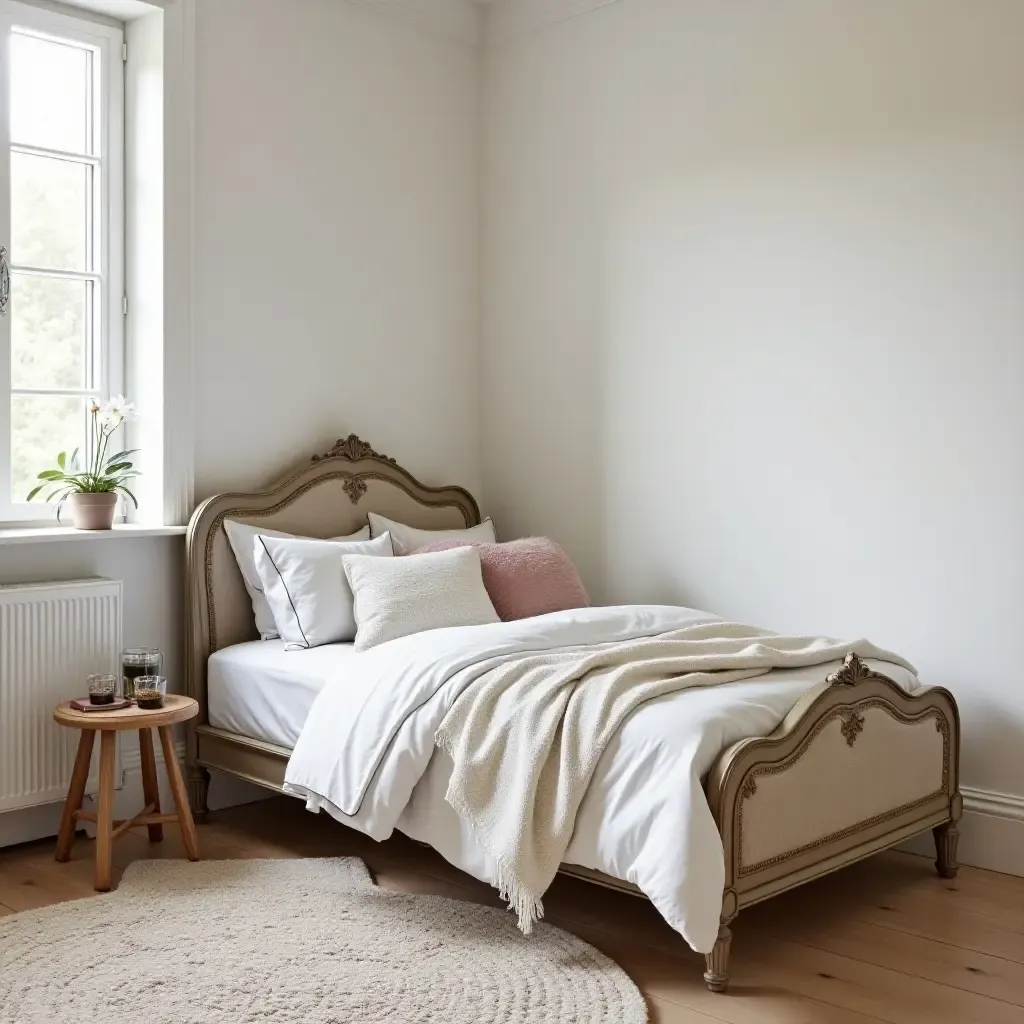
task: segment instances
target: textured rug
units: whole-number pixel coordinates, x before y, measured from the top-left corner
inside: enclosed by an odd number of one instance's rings
[[[99,1021],[132,1024],[427,1024],[641,1024],[648,1019],[642,996],[619,967],[577,937],[545,924],[524,938],[509,912],[439,897],[401,894],[377,888],[360,860],[141,861],[129,866],[116,892],[0,918],[0,1023],[5,1024],[70,1024]]]

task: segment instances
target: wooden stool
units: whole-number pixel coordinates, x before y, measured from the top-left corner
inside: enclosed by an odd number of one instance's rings
[[[193,718],[198,712],[198,701],[186,696],[167,694],[163,708],[150,710],[132,707],[114,711],[81,712],[74,709],[66,702],[55,707],[53,718],[59,725],[81,729],[81,734],[75,764],[59,830],[55,858],[59,862],[69,861],[77,822],[96,822],[95,890],[110,890],[112,842],[134,825],[147,825],[150,842],[163,841],[163,823],[179,822],[186,854],[191,861],[199,860],[197,836],[170,726]],[[131,819],[113,821],[115,742],[116,732],[130,729],[138,729],[145,808]],[[153,739],[150,728],[157,728],[164,755],[164,761],[176,808],[177,814],[161,814]],[[96,731],[101,736],[98,812],[81,811]]]

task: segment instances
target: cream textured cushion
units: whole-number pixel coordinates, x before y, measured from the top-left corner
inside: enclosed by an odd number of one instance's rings
[[[308,649],[326,644],[352,641],[356,634],[352,595],[342,567],[342,555],[359,554],[374,562],[393,555],[390,535],[359,542],[341,542],[285,537],[272,537],[260,534],[254,540],[255,563],[280,636],[285,642],[286,650]]]
[[[256,568],[254,553],[254,538],[260,534],[273,537],[293,537],[294,535],[285,532],[269,530],[226,518],[223,525],[252,604],[257,630],[263,640],[275,639],[278,635],[273,613],[263,592],[263,586]],[[333,539],[341,541],[361,541],[371,538],[368,525],[353,535]]]
[[[496,536],[492,521],[488,519],[474,527],[449,530],[423,530],[390,520],[383,516],[370,512],[368,518],[372,538],[387,532],[391,532],[396,556],[408,555],[436,541],[455,539],[488,543],[496,543]]]
[[[384,560],[346,553],[341,560],[353,593],[356,631],[355,650],[366,650],[393,639],[437,628],[495,623],[500,620],[484,587],[479,554],[475,548],[460,548],[446,551]]]

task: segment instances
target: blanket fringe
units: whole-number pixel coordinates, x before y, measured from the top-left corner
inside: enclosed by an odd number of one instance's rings
[[[515,870],[505,857],[496,853],[488,830],[482,826],[472,811],[449,787],[445,799],[470,826],[478,842],[497,867],[497,887],[501,899],[505,900],[509,910],[515,912],[519,929],[523,935],[531,935],[534,927],[544,916],[543,904],[540,897],[524,891]],[[435,744],[454,760],[454,745],[448,732],[441,725],[435,735]]]
[[[507,871],[502,863],[498,861],[498,880],[497,885],[500,897],[507,902],[508,906],[517,916],[519,929],[523,935],[531,935],[535,924],[543,918],[544,913],[542,901],[533,895],[524,892],[517,880],[513,871]]]

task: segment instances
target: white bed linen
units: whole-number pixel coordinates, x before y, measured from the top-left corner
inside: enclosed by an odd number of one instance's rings
[[[207,698],[210,724],[218,728],[291,748],[296,742],[316,697],[328,682],[337,677],[343,667],[355,654],[352,643],[331,644],[307,650],[285,650],[285,640],[277,639],[243,643],[222,649],[211,656],[208,661]]]
[[[606,642],[654,634],[716,617],[690,609],[639,606],[571,610],[512,623],[438,630],[395,640],[345,663],[339,675],[318,697],[287,768],[286,790],[304,797],[310,810],[326,809],[333,817],[382,841],[396,828],[431,845],[456,866],[493,885],[497,873],[463,821],[444,800],[452,762],[434,747],[434,734],[445,712],[482,658],[512,656],[515,652]],[[770,734],[802,695],[819,684],[840,662],[806,669],[778,671],[755,679],[672,694],[639,708],[626,722],[603,754],[579,813],[566,860],[639,885],[667,920],[699,952],[709,952],[717,936],[724,872],[720,839],[700,782],[723,749],[740,738]],[[903,668],[883,662],[867,662],[911,691],[918,685],[915,675]]]

